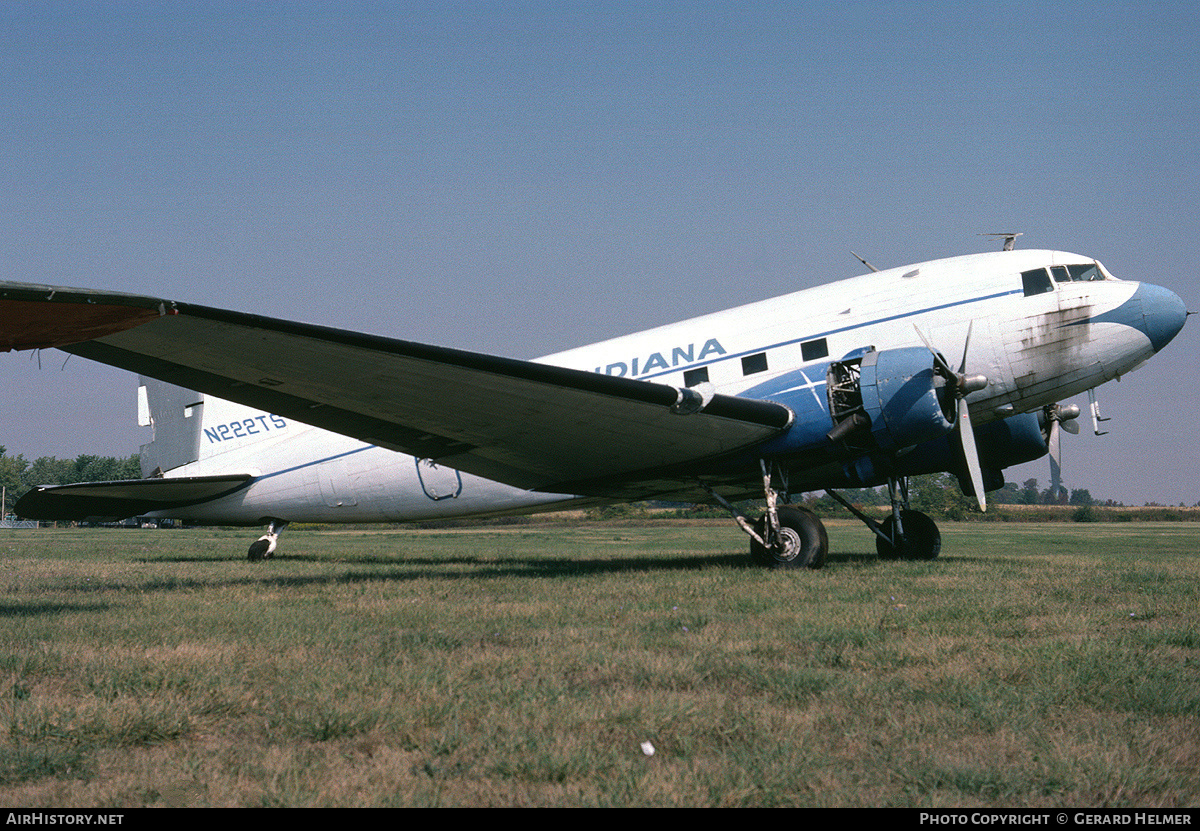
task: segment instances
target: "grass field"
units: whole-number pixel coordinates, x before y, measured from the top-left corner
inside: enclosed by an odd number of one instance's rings
[[[855,522],[830,522],[831,562],[818,572],[778,573],[747,567],[744,537],[725,522],[539,525],[450,530],[333,531],[288,529],[279,561],[247,563],[248,531],[53,530],[0,532],[0,804],[16,807],[256,806],[1033,806],[1195,807],[1200,798],[1200,524],[944,524],[943,557],[932,563],[878,562],[870,536]]]

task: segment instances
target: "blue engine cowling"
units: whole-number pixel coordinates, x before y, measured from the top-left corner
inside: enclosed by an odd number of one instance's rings
[[[953,429],[954,401],[934,367],[934,357],[923,348],[906,348],[881,351],[867,347],[823,368],[804,367],[742,392],[745,397],[763,398],[787,405],[796,416],[790,431],[758,449],[759,454],[770,455],[797,452],[824,454],[825,458],[850,458],[881,451],[889,454],[945,435]],[[820,374],[826,375],[826,395],[818,395]]]
[[[876,448],[887,451],[918,445],[945,435],[953,429],[953,397],[947,392],[942,378],[937,374],[933,357],[928,350],[917,347],[866,352],[859,366],[859,388],[863,411],[870,421],[870,429]]]
[[[823,367],[801,367],[741,393],[746,396],[773,400],[791,407],[796,418],[787,433],[755,449],[754,457],[777,456],[789,466],[794,482],[800,490],[827,487],[841,477],[834,487],[871,487],[888,482],[889,477],[952,471],[970,488],[960,442],[954,437],[955,399],[927,349],[916,347],[879,351],[867,346]],[[974,427],[986,490],[1003,486],[1003,468],[1041,458],[1049,451],[1036,414],[1020,414]],[[822,369],[826,376],[826,396],[816,392]]]

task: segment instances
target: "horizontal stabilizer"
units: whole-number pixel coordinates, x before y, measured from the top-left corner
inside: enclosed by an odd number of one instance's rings
[[[163,478],[70,484],[59,486],[40,486],[24,495],[16,504],[14,510],[17,515],[25,518],[43,520],[117,520],[209,501],[236,491],[250,482],[253,477],[247,474],[216,476]]]

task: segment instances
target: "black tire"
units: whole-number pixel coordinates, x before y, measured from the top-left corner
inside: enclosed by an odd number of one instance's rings
[[[784,506],[777,509],[780,525],[781,546],[770,551],[752,539],[750,554],[752,561],[757,565],[778,569],[820,568],[824,565],[828,552],[828,539],[826,530],[820,519],[808,509],[792,506]],[[766,528],[766,516],[756,521],[755,530],[761,537]]]
[[[893,560],[901,558],[902,554],[902,549],[899,544],[895,545],[881,537],[877,534],[875,538],[877,553],[881,560]],[[895,517],[890,515],[881,523],[881,529],[883,534],[890,539],[894,536]]]
[[[940,532],[935,522],[924,513],[912,510],[902,510],[901,521],[906,537],[895,546],[876,536],[876,545],[878,554],[881,559],[935,560],[940,553],[941,541]],[[888,516],[881,525],[884,534],[891,536],[895,524],[894,517]]]

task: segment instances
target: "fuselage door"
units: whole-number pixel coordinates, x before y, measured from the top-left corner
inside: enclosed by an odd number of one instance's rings
[[[426,458],[415,460],[419,480],[426,496],[435,501],[459,496],[462,490],[461,476],[457,470],[439,465],[431,459]]]

